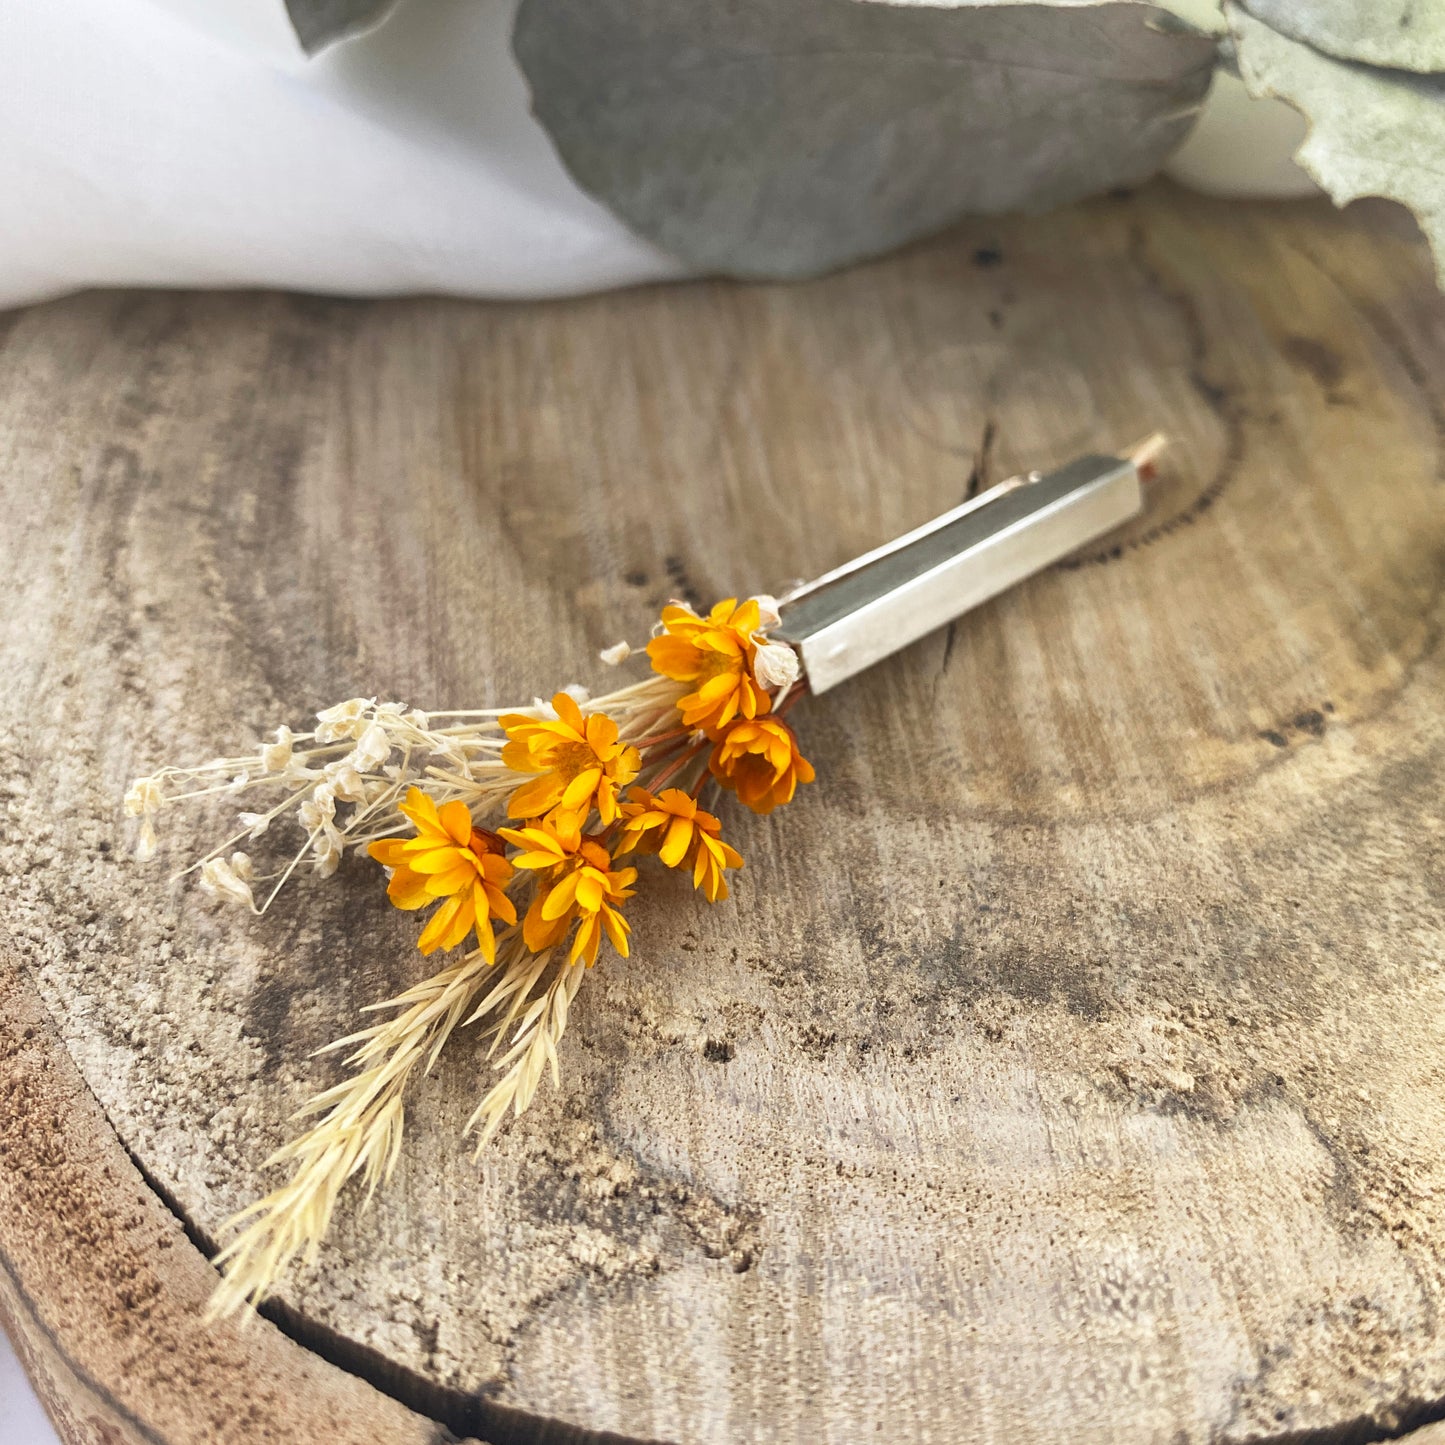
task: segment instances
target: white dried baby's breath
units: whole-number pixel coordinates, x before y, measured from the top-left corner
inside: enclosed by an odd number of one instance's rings
[[[256,892],[263,912],[300,863],[309,858],[320,876],[331,876],[346,853],[411,828],[400,809],[411,786],[423,787],[438,805],[455,800],[464,802],[478,824],[502,821],[508,799],[525,778],[500,760],[506,737],[499,717],[512,710],[555,719],[550,703],[538,698],[533,709],[494,709],[429,715],[395,702],[377,704],[353,698],[319,714],[316,734],[296,733],[284,726],[248,756],[217,758],[199,767],[167,767],[133,784],[125,796],[125,812],[142,820],[135,854],[144,861],[154,856],[158,846],[151,816],[180,801],[239,793],[259,798],[239,815],[239,833],[185,870],[191,872],[246,837],[275,836],[279,824],[299,825],[306,840],[263,879],[270,889]],[[593,700],[578,684],[565,690],[589,711],[602,709],[617,722],[623,740],[642,739],[668,726],[687,685],[655,675]]]
[[[579,683],[569,683],[563,687],[562,691],[581,707],[588,704],[591,697],[590,690],[585,686]]]
[[[128,816],[137,817],[153,814],[158,812],[164,800],[161,783],[158,778],[137,779],[126,792],[123,802],[124,811]]]
[[[302,802],[298,811],[298,816],[302,826],[309,832],[314,833],[322,830],[332,823],[335,813],[335,796],[330,784],[320,784],[313,791],[311,797]]]
[[[377,772],[389,759],[394,749],[384,726],[378,722],[373,722],[363,731],[349,760],[356,770],[363,773]]]
[[[760,616],[759,630],[765,632],[779,625],[781,619],[776,598],[769,594],[759,594],[749,599],[758,605]]]
[[[788,688],[799,678],[801,671],[800,659],[792,648],[782,643],[765,643],[756,647],[753,669],[758,684],[765,689]]]
[[[357,803],[366,801],[367,785],[364,777],[352,764],[350,757],[328,765],[325,771],[327,784],[334,799],[342,802]]]
[[[203,892],[216,899],[257,911],[249,880],[253,875],[251,861],[245,853],[237,852],[232,854],[230,861],[217,857],[209,859],[202,865],[200,872],[200,885]]]
[[[292,761],[293,735],[292,731],[288,726],[282,725],[275,730],[275,742],[263,746],[259,752],[263,769],[269,773],[279,772],[287,768]]]
[[[304,759],[305,755],[293,755],[282,771],[282,781],[293,788],[305,788],[325,777],[323,769],[308,767]]]
[[[318,726],[315,734],[317,742],[326,743],[359,737],[368,724],[368,720],[376,706],[375,699],[353,698],[317,713]]]
[[[324,831],[315,838],[312,847],[314,873],[324,879],[332,877],[339,867],[343,854],[343,846],[338,835],[331,831]]]
[[[631,655],[632,650],[629,643],[624,640],[600,651],[599,658],[605,665],[613,667],[623,664]]]

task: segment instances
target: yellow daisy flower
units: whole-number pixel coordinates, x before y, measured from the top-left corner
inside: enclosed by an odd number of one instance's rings
[[[740,719],[727,729],[716,742],[709,761],[709,769],[722,786],[731,790],[753,811],[764,814],[792,799],[798,784],[814,781],[814,768],[800,754],[795,736],[787,724],[774,716],[753,720]]]
[[[618,818],[618,792],[636,777],[642,762],[636,747],[618,742],[618,725],[603,713],[584,717],[575,699],[560,691],[551,700],[557,719],[540,719],[521,714],[506,714],[499,721],[510,739],[502,752],[502,761],[514,771],[541,775],[515,790],[507,803],[510,818],[535,819],[556,811],[559,823],[566,815],[580,826],[594,806],[605,826]]]
[[[770,711],[770,696],[755,678],[754,665],[757,649],[754,637],[762,620],[757,600],[728,599],[717,604],[706,618],[699,617],[691,608],[676,603],[665,607],[660,617],[666,632],[650,641],[646,649],[656,672],[677,681],[694,684],[696,689],[682,698],[678,705],[685,725],[711,732],[727,725],[734,717],[754,718]]]
[[[474,927],[480,949],[489,963],[495,960],[495,937],[491,921],[494,916],[511,925],[516,922],[515,906],[504,891],[515,872],[497,835],[474,827],[466,804],[455,800],[438,807],[430,796],[413,786],[400,810],[417,828],[417,837],[382,839],[369,845],[370,856],[392,871],[387,894],[395,906],[412,911],[443,900],[419,937],[418,945],[423,955],[457,946]]]
[[[709,902],[715,903],[729,896],[723,870],[741,868],[744,860],[736,850],[721,840],[719,818],[701,809],[693,797],[679,788],[668,789],[655,796],[643,788],[635,788],[622,806],[623,822],[619,852],[638,851],[657,854],[667,867],[692,866],[694,888],[703,890]]]
[[[593,835],[583,835],[575,822],[565,817],[560,820],[548,818],[519,829],[501,829],[501,836],[521,850],[512,860],[516,867],[539,873],[536,895],[522,924],[525,944],[536,953],[559,942],[575,920],[577,929],[569,954],[570,962],[584,956],[588,967],[593,966],[604,931],[622,957],[627,957],[630,928],[618,906],[635,893],[631,886],[638,874],[634,867],[613,870],[609,850]]]

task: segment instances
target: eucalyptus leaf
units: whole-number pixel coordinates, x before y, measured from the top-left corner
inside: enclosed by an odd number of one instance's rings
[[[1150,5],[1135,3],[880,3],[858,0],[522,0],[514,32],[513,48],[532,88],[533,108],[574,177],[638,232],[697,269],[758,278],[806,277],[896,247],[968,215],[1039,209],[1146,179],[1184,136],[1207,90],[1215,55],[1214,44]]]
[[[395,0],[286,0],[286,6],[291,23],[306,54],[312,55],[340,40],[373,27],[381,21],[395,4]]]
[[[1226,6],[1242,78],[1251,95],[1280,97],[1302,113],[1310,125],[1309,135],[1295,158],[1340,206],[1365,195],[1385,196],[1403,203],[1413,212],[1432,246],[1441,283],[1445,280],[1445,76],[1428,77],[1336,59],[1280,34],[1232,3]]]
[[[1336,57],[1424,73],[1445,71],[1445,5],[1438,0],[1245,0],[1249,13],[1283,34]]]

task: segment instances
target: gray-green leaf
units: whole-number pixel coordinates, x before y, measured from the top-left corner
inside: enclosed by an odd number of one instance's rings
[[[533,107],[575,178],[636,231],[696,268],[750,277],[806,277],[895,247],[968,215],[1041,208],[1147,179],[1186,133],[1208,87],[1215,47],[1149,5],[1132,3],[878,3],[856,0],[522,0],[512,44],[532,89]]]
[[[286,6],[291,23],[306,53],[312,55],[337,41],[379,24],[396,0],[286,0]]]
[[[1300,111],[1310,124],[1310,132],[1296,158],[1340,206],[1366,195],[1386,196],[1402,202],[1413,212],[1432,245],[1441,282],[1445,284],[1445,96],[1445,76],[1426,77],[1334,59],[1282,35],[1231,3],[1225,10],[1235,41],[1241,75],[1251,94],[1279,96]]]
[[[1339,58],[1425,73],[1445,71],[1445,7],[1436,0],[1245,0],[1250,13],[1279,32]]]

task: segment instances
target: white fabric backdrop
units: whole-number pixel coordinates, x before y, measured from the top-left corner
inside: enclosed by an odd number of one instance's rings
[[[452,291],[494,296],[546,296],[675,275],[676,264],[634,236],[572,183],[528,111],[525,86],[508,50],[511,0],[419,0],[375,32],[306,61],[291,34],[280,0],[10,0],[0,5],[0,307],[87,285],[268,285],[336,292]]]
[[[5,0],[0,5],[0,307],[91,285],[267,286],[361,294],[438,290],[485,296],[542,296],[583,291],[678,275],[678,265],[638,238],[573,184],[528,110],[526,90],[507,43],[515,0],[407,0],[382,27],[306,61],[277,0]],[[1205,122],[1173,167],[1185,182],[1233,194],[1299,191],[1302,178],[1287,162],[1304,126],[1279,103],[1251,104],[1227,76],[1216,87]],[[1209,0],[1173,0],[1191,7],[1208,19]]]

